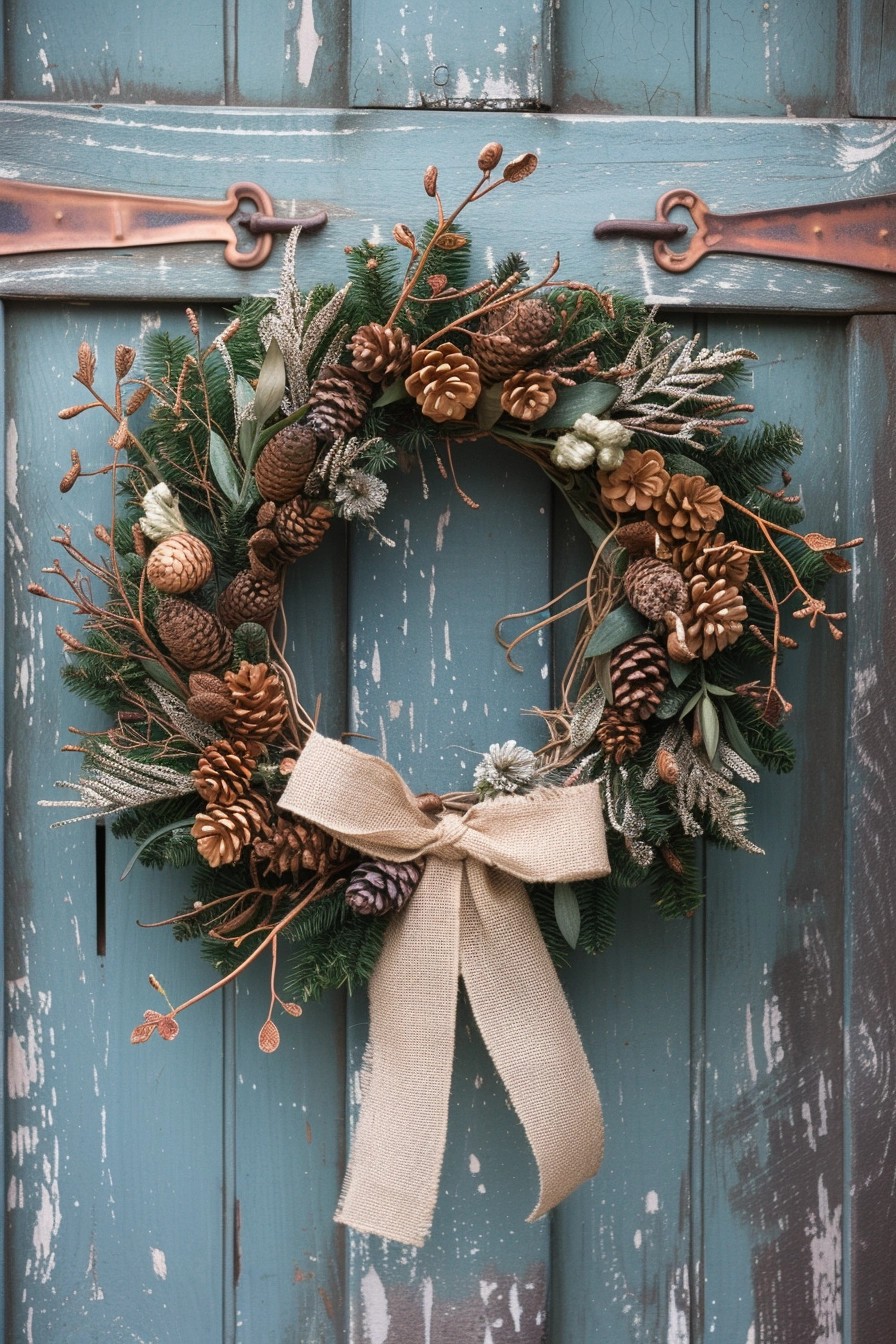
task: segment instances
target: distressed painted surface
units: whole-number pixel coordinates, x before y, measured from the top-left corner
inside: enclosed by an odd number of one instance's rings
[[[419,178],[426,163],[437,162],[446,194],[458,201],[475,179],[475,159],[484,140],[494,135],[514,151],[531,148],[543,155],[543,168],[514,189],[496,192],[471,213],[477,269],[524,238],[532,271],[545,274],[559,248],[565,274],[589,277],[656,302],[679,307],[848,312],[891,308],[896,300],[896,277],[840,268],[746,258],[710,257],[684,276],[658,270],[648,243],[625,239],[599,243],[592,236],[593,223],[608,216],[652,218],[657,197],[671,187],[689,185],[719,212],[850,198],[896,189],[896,126],[886,122],[640,120],[498,114],[483,120],[439,113],[291,112],[151,108],[103,109],[5,105],[0,112],[0,171],[11,176],[149,192],[221,197],[231,182],[256,178],[275,196],[282,213],[296,214],[323,204],[332,215],[327,229],[301,243],[300,275],[305,282],[341,277],[343,248],[363,236],[388,237],[396,218],[421,219],[426,205]],[[272,291],[277,281],[276,256],[260,273],[236,273],[222,263],[220,244],[0,258],[0,293],[8,297],[76,295],[178,300],[182,294],[227,300],[240,293]]]
[[[233,96],[226,101],[247,104],[268,104],[289,107],[336,107],[348,104],[349,35],[351,6],[348,0],[241,0],[235,7],[235,45],[238,58],[234,74]]]
[[[850,67],[850,114],[857,116],[892,116],[896,107],[896,2],[892,0],[855,0],[848,8]]]

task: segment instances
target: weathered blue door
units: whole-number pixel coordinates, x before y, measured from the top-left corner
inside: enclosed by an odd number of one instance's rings
[[[207,967],[165,932],[136,929],[181,904],[173,879],[138,873],[119,883],[129,852],[84,825],[52,831],[36,804],[67,771],[59,753],[69,723],[91,720],[61,687],[51,611],[25,591],[51,557],[50,532],[74,511],[56,493],[71,448],[100,465],[105,447],[87,420],[60,426],[78,340],[91,341],[108,367],[117,342],[138,345],[148,328],[181,325],[183,303],[205,304],[204,322],[239,294],[275,288],[277,256],[256,275],[229,271],[215,245],[38,255],[3,260],[6,465],[6,1340],[293,1344],[709,1344],[884,1344],[896,1318],[893,901],[890,893],[893,651],[891,414],[887,399],[896,360],[896,279],[846,268],[719,257],[678,278],[657,271],[648,243],[596,244],[591,227],[606,216],[648,217],[663,190],[687,185],[722,212],[841,199],[896,190],[895,10],[880,0],[773,0],[772,4],[544,5],[444,9],[340,0],[85,6],[12,0],[6,14],[6,93],[0,175],[60,184],[220,198],[232,181],[259,180],[286,214],[323,204],[332,221],[300,250],[301,282],[340,279],[344,246],[421,214],[420,172],[428,162],[460,184],[486,139],[542,156],[524,195],[490,208],[489,241],[506,250],[524,235],[534,269],[560,249],[566,271],[666,306],[683,328],[757,350],[753,396],[763,415],[800,424],[807,442],[798,483],[814,513],[868,539],[850,582],[851,623],[845,644],[809,640],[788,668],[801,758],[795,775],[764,784],[752,823],[766,858],[706,854],[706,907],[688,923],[666,926],[637,894],[620,912],[617,942],[600,960],[576,958],[565,979],[604,1098],[609,1143],[602,1173],[543,1223],[526,1226],[534,1175],[521,1133],[472,1026],[461,1029],[443,1189],[432,1239],[420,1252],[339,1231],[332,1223],[367,1023],[363,998],[312,1003],[273,1058],[256,1051],[260,979],[195,1011],[176,1044],[138,1053],[127,1044],[150,970],[181,1000],[207,982]],[[565,587],[575,540],[534,469],[496,449],[476,448],[457,461],[476,514],[439,478],[424,501],[415,475],[398,481],[384,527],[401,541],[395,551],[331,540],[290,610],[291,638],[314,657],[305,702],[323,694],[323,727],[367,733],[419,789],[458,786],[472,750],[508,737],[538,740],[517,706],[550,703],[555,649],[534,646],[514,675],[491,638],[497,615],[534,607]],[[84,489],[77,523],[87,538],[94,521]]]

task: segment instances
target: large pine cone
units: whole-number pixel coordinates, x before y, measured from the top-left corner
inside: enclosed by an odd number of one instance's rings
[[[665,495],[669,482],[669,475],[665,468],[663,456],[656,450],[650,449],[643,452],[633,449],[625,451],[622,463],[612,471],[600,470],[597,475],[603,501],[610,509],[622,515],[636,509],[642,511],[649,509],[659,498]]]
[[[237,671],[227,670],[222,677],[232,703],[221,719],[232,731],[233,736],[247,742],[267,742],[275,739],[288,720],[288,706],[279,676],[269,664],[243,661]]]
[[[294,424],[286,427],[268,441],[262,450],[255,467],[255,481],[262,498],[281,503],[300,493],[314,464],[318,448],[314,432],[305,425]]]
[[[279,576],[262,565],[255,565],[238,573],[219,596],[217,606],[218,613],[225,625],[232,630],[245,622],[255,622],[264,625],[274,616],[280,604],[281,586]]]
[[[299,495],[279,506],[271,526],[278,540],[278,546],[271,552],[270,559],[287,564],[315,550],[320,544],[332,521],[332,512],[326,506]]]
[[[323,443],[330,444],[341,435],[348,435],[359,426],[366,413],[373,394],[373,384],[364,373],[345,365],[324,365],[312,386],[309,398],[311,408],[305,423]]]
[[[650,555],[645,555],[629,563],[623,577],[623,584],[626,596],[631,606],[651,621],[660,621],[668,610],[679,614],[688,602],[688,586],[679,573],[669,564]]]
[[[155,623],[162,642],[175,660],[188,671],[216,668],[229,661],[233,652],[232,636],[218,616],[184,599],[171,597],[161,602],[156,612]]]
[[[412,357],[412,372],[405,382],[406,390],[418,403],[427,417],[438,423],[463,419],[466,413],[477,401],[482,387],[476,361],[449,342],[444,342],[437,347],[417,350]]]
[[[665,649],[652,635],[642,634],[628,641],[616,650],[610,661],[610,677],[613,690],[613,707],[620,713],[628,712],[629,716],[645,720],[651,717],[661,700],[669,680],[668,658]]]
[[[345,892],[346,903],[357,913],[367,915],[379,915],[400,911],[413,894],[423,874],[424,863],[419,861],[393,862],[382,860],[369,860],[361,863],[354,871]]]
[[[190,834],[197,840],[197,849],[201,857],[212,867],[236,863],[244,847],[268,831],[268,810],[264,800],[256,795],[249,794],[240,798],[228,806],[210,805],[208,810],[197,814]]]
[[[302,870],[322,876],[331,869],[345,862],[348,851],[342,843],[313,824],[278,816],[270,835],[257,839],[252,849],[259,860],[266,861],[265,875],[297,879]]]
[[[212,553],[205,543],[188,532],[177,532],[158,542],[154,547],[146,565],[146,579],[158,590],[166,593],[179,594],[193,591],[203,586],[212,575],[214,564]]]
[[[711,582],[699,574],[690,581],[690,603],[682,615],[685,630],[687,646],[691,653],[704,659],[736,642],[743,631],[743,624],[747,617],[746,607],[735,586],[728,584],[723,577]]]
[[[543,354],[549,343],[555,317],[550,307],[538,298],[514,301],[489,311],[481,318],[478,331],[471,336],[471,351],[479,367],[483,381],[487,384],[502,382],[515,372],[536,362]]]
[[[401,329],[370,322],[359,328],[348,344],[353,356],[352,363],[354,368],[365,374],[373,383],[390,382],[410,365],[411,353],[411,342],[409,336]]]
[[[554,385],[554,376],[550,371],[521,369],[504,382],[500,403],[503,410],[514,418],[527,422],[532,422],[542,417],[556,403],[557,395]]]
[[[661,534],[671,542],[681,542],[691,540],[706,532],[712,532],[724,513],[720,487],[709,484],[703,476],[677,473],[670,478],[664,496],[656,500],[654,505],[656,525]]]
[[[250,746],[241,741],[233,742],[223,739],[210,744],[204,749],[192,774],[196,791],[206,803],[226,807],[248,792],[255,764],[255,755]]]
[[[606,754],[619,764],[635,754],[641,746],[644,728],[640,719],[631,715],[629,711],[620,710],[614,705],[605,709],[596,733],[598,739]]]

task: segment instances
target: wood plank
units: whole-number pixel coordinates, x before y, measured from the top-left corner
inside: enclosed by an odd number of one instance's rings
[[[648,7],[595,5],[583,0],[577,4],[560,4],[556,21],[555,58],[556,111],[580,114],[619,114],[635,116],[686,116],[695,114],[695,0],[666,0]]]
[[[228,103],[293,107],[336,107],[348,105],[349,0],[273,0],[240,0],[236,10],[236,64],[234,84]]]
[[[419,176],[427,162],[438,163],[446,196],[458,201],[474,179],[475,159],[486,134],[502,139],[510,154],[533,146],[543,157],[543,168],[513,191],[497,192],[470,214],[478,269],[485,269],[487,248],[497,255],[527,240],[532,269],[545,271],[559,248],[565,275],[590,278],[665,305],[694,308],[817,312],[886,310],[896,305],[896,277],[842,268],[744,258],[709,257],[689,274],[670,276],[655,267],[648,243],[624,240],[598,244],[591,235],[591,223],[608,216],[651,217],[657,197],[672,186],[691,186],[715,209],[727,211],[846,198],[896,189],[896,131],[888,122],[730,121],[607,118],[598,125],[590,118],[495,114],[488,123],[441,114],[134,108],[116,110],[9,105],[0,110],[0,173],[33,178],[37,163],[45,181],[220,198],[230,182],[257,175],[278,200],[280,211],[299,211],[323,203],[332,213],[328,228],[300,246],[301,281],[338,280],[343,273],[342,248],[376,232],[387,238],[397,217],[417,223],[427,212]],[[237,274],[224,264],[220,247],[201,245],[0,258],[0,295],[41,297],[116,295],[182,300],[183,295],[223,300],[276,288],[279,247],[263,271]],[[389,172],[371,174],[370,165],[389,161]],[[524,222],[530,218],[545,221],[535,232]]]
[[[847,1225],[847,1328],[856,1342],[886,1338],[896,1312],[896,1228],[885,1214],[894,1198],[894,1150],[893,1062],[896,1057],[896,978],[893,954],[894,924],[892,790],[894,744],[892,722],[892,676],[896,622],[892,573],[892,509],[896,506],[891,446],[893,431],[892,395],[896,370],[896,318],[858,319],[849,325],[850,388],[848,445],[850,476],[849,526],[862,530],[867,543],[857,557],[852,593],[855,614],[849,636],[850,729],[847,741],[847,889],[849,893],[847,1041],[849,1125],[847,1152],[848,1178],[853,1192],[851,1217]]]
[[[0,423],[5,437],[7,430],[6,391],[6,325],[7,317],[5,305],[0,304]],[[7,1220],[4,1218],[0,1231],[0,1259],[5,1266],[7,1262]],[[0,591],[6,594],[6,545],[0,547]],[[8,1061],[5,1056],[0,1063],[0,1074],[2,1078],[2,1094],[5,1099],[9,1094]],[[0,829],[0,871],[4,876],[4,894],[6,877],[5,848],[5,824]],[[6,727],[6,714],[0,715],[0,760],[6,761],[5,731]],[[0,1337],[6,1337],[6,1294],[3,1294],[3,1300],[0,1304]],[[0,954],[5,969],[5,921],[0,926]],[[5,809],[6,776],[4,769],[3,781],[0,785],[4,801],[4,819],[6,814]],[[5,615],[4,611],[4,645],[5,649]],[[4,1136],[7,1131],[4,1124]]]
[[[845,114],[844,35],[841,30],[843,6],[836,0],[776,0],[772,3],[731,6],[723,0],[697,0],[704,12],[707,98],[702,111],[711,116],[760,116],[827,117]],[[888,115],[883,106],[878,115]]]
[[[840,1344],[842,1324],[843,1121],[843,794],[844,650],[823,631],[787,622],[802,647],[785,661],[783,691],[796,704],[789,726],[797,742],[798,764],[793,776],[767,778],[751,792],[751,833],[767,857],[741,856],[710,848],[707,854],[706,1037],[704,1306],[706,1335],[765,1344],[791,1339]],[[744,344],[760,353],[751,391],[764,419],[788,419],[800,427],[806,447],[794,470],[793,490],[800,488],[813,522],[845,515],[845,329],[835,322],[780,322],[760,328],[715,321],[708,327],[710,339]],[[844,581],[832,582],[832,610],[843,606]],[[849,620],[860,626],[864,615],[853,605]]]
[[[853,0],[848,9],[848,25],[850,90],[849,111],[853,116],[893,116],[896,108],[896,0]]]
[[[552,100],[552,45],[553,5],[549,0],[536,0],[531,4],[491,8],[486,6],[438,7],[408,4],[401,0],[355,0],[351,7],[351,41],[350,100],[353,107],[393,107],[488,110],[550,107]]]

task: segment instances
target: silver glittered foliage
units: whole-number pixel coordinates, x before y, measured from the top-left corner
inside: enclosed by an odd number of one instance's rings
[[[72,789],[80,795],[77,800],[40,800],[40,806],[89,809],[80,815],[56,822],[54,827],[78,821],[93,820],[130,808],[189,794],[196,790],[190,774],[164,766],[136,760],[106,742],[93,746],[77,781],[56,781],[56,787]]]
[[[348,471],[334,488],[333,497],[339,515],[350,521],[356,520],[369,523],[383,507],[388,495],[388,488],[379,478],[361,470],[352,469]]]
[[[742,789],[734,782],[735,776],[754,783],[759,781],[759,774],[724,741],[718,747],[718,766],[712,767],[701,748],[695,748],[687,729],[680,723],[666,729],[657,752],[665,750],[674,758],[678,768],[676,785],[676,807],[685,833],[691,836],[703,835],[704,827],[695,814],[704,814],[717,834],[736,847],[753,854],[764,854],[763,850],[749,839],[746,833],[747,821],[747,799]],[[649,789],[655,788],[659,777],[656,759],[644,776],[643,785]]]
[[[501,794],[511,794],[523,790],[533,779],[537,763],[536,757],[529,749],[519,746],[514,739],[500,744],[492,744],[480,764],[476,766],[474,773],[474,786],[480,797],[485,798]]]

